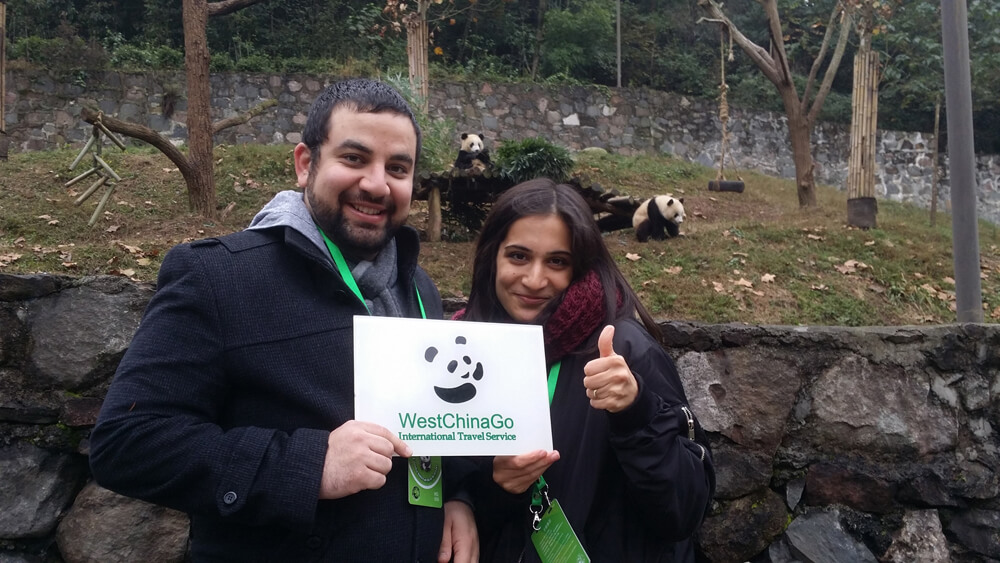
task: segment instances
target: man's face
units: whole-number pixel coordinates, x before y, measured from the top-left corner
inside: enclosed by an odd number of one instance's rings
[[[393,113],[359,113],[348,107],[340,106],[331,113],[328,138],[321,147],[318,162],[313,161],[308,147],[300,143],[294,151],[298,185],[304,188],[306,205],[315,220],[331,240],[347,255],[357,259],[373,259],[407,219],[411,199],[417,140],[413,125],[408,117]]]

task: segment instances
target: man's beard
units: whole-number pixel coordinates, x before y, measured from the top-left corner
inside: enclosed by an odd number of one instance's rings
[[[335,208],[315,197],[314,178],[311,174],[304,191],[314,220],[331,241],[335,243],[343,254],[355,259],[373,259],[395,235],[402,225],[393,223],[392,217],[395,212],[395,206],[390,197],[386,205],[385,213],[388,218],[385,227],[364,227],[346,221],[342,210],[343,202],[340,202],[340,208]],[[366,200],[362,191],[362,202]]]

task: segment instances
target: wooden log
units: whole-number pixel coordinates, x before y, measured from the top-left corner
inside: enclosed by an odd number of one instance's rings
[[[745,183],[741,181],[713,180],[708,182],[708,191],[731,192],[742,193],[745,188]]]

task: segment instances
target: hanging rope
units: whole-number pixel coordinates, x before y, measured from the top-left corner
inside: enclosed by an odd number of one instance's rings
[[[726,53],[725,30],[725,26],[720,26],[720,56],[719,117],[722,128],[722,139],[721,141],[719,167],[716,180],[720,182],[725,180],[724,165],[726,154],[728,150],[730,138],[728,127],[729,115],[729,107],[727,99],[728,88],[725,69],[727,56],[730,62],[734,60],[732,40],[732,34],[729,35],[729,44],[728,54]],[[735,169],[735,165],[730,154],[730,160]],[[737,174],[741,182],[744,179]]]

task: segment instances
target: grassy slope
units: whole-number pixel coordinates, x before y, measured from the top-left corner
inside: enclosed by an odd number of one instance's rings
[[[685,198],[688,220],[682,225],[683,238],[645,244],[636,242],[630,228],[606,236],[612,254],[656,317],[702,321],[780,324],[888,325],[954,322],[954,290],[950,217],[942,213],[932,228],[925,210],[880,200],[877,229],[868,231],[846,228],[846,194],[830,188],[820,188],[818,209],[798,210],[793,183],[752,173],[742,174],[747,186],[743,194],[707,192],[706,181],[715,177],[712,170],[662,157],[629,157],[581,155],[577,169],[602,185],[636,197],[668,192]],[[154,280],[160,260],[169,248],[178,242],[240,230],[275,192],[294,187],[290,147],[246,146],[217,147],[217,183],[220,205],[234,204],[224,218],[210,222],[189,213],[183,178],[161,154],[131,147],[126,154],[105,148],[106,159],[123,177],[94,227],[86,225],[103,193],[103,188],[78,207],[73,202],[91,184],[91,178],[65,189],[64,182],[89,167],[87,158],[72,173],[66,169],[77,154],[69,150],[12,155],[9,162],[0,162],[0,271],[11,273],[46,272],[71,275],[120,274],[139,280]],[[460,296],[468,291],[472,243],[443,242],[424,245],[421,261],[446,296]],[[985,321],[1000,322],[1000,245],[997,225],[979,224]],[[415,202],[411,220],[419,229],[425,217],[423,202]]]

